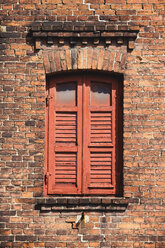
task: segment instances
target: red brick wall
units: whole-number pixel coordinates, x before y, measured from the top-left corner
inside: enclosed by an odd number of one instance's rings
[[[1,143],[0,154],[1,175],[0,182],[1,187],[0,192],[0,247],[89,247],[111,247],[116,248],[120,247],[161,248],[165,247],[164,216],[165,216],[164,205],[165,180],[164,167],[165,155],[164,150],[164,121],[165,117],[164,103],[165,47],[164,22],[165,6],[163,0],[102,0],[98,1],[92,0],[80,0],[76,1],[60,0],[0,0],[0,34],[1,38],[0,47],[1,94],[0,99],[0,139]],[[119,24],[123,23],[123,28],[128,26],[139,31],[134,50],[127,57],[127,67],[124,71],[124,102],[123,106],[124,120],[123,162],[124,186],[123,193],[124,197],[129,197],[129,204],[124,212],[85,211],[84,218],[76,226],[80,214],[77,210],[70,212],[65,211],[57,212],[50,210],[40,211],[37,204],[38,198],[42,201],[43,191],[45,119],[45,97],[46,75],[43,63],[43,51],[34,52],[34,44],[29,34],[30,26],[36,22],[48,22],[46,21],[61,22],[91,22],[108,23],[117,28]]]

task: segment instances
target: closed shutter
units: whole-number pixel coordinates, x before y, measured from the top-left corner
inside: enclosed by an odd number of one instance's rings
[[[47,160],[46,169],[47,173],[46,190],[46,194],[98,194],[116,194],[116,175],[120,176],[120,171],[116,172],[117,164],[117,148],[118,142],[117,135],[117,119],[118,111],[117,106],[118,84],[117,80],[104,77],[99,77],[89,73],[85,74],[86,73],[69,77],[58,77],[50,80],[48,91],[47,122]]]
[[[49,161],[48,190],[48,194],[77,194],[81,192],[81,169],[82,147],[82,86],[80,81],[73,77],[72,80],[70,77],[69,82],[66,78],[60,79],[53,79],[49,88],[49,98],[51,98],[51,102],[49,105],[49,149],[52,151],[49,151]]]
[[[116,146],[115,142],[116,136],[116,94],[117,88],[115,82],[104,78],[88,77],[86,80],[85,94],[84,109],[85,109],[83,117],[84,122],[85,126],[85,131],[83,136],[84,144],[83,150],[84,158],[83,164],[84,172],[84,181],[83,186],[84,193],[89,194],[114,194],[115,190],[115,174],[116,154],[115,156]]]

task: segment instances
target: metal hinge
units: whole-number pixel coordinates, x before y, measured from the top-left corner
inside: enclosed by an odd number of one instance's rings
[[[51,174],[50,173],[46,173],[44,177],[45,186],[46,185],[48,185],[48,179]]]
[[[52,99],[52,96],[47,96],[45,100],[46,100],[46,107],[48,104],[50,99]]]

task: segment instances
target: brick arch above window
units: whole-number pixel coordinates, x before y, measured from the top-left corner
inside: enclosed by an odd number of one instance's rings
[[[114,72],[117,73],[123,73],[126,67],[127,57],[127,50],[125,46],[117,47],[113,46],[107,47],[85,47],[63,48],[65,47],[60,48],[52,49],[54,48],[48,49],[43,50],[43,59],[45,71],[47,73],[53,73],[63,71],[76,70],[83,69]]]

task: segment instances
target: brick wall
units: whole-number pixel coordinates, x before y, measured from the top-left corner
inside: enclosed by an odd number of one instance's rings
[[[0,192],[0,247],[77,247],[136,248],[161,248],[165,247],[164,219],[165,215],[164,206],[165,180],[164,167],[165,155],[164,150],[164,105],[165,47],[164,22],[165,6],[163,0],[102,0],[98,1],[92,0],[30,0],[0,0],[0,34],[1,38],[0,47],[1,94],[0,99],[0,139],[1,143],[0,154],[1,175],[0,182],[1,187]],[[44,155],[45,119],[45,102],[46,74],[44,65],[43,50],[35,51],[34,44],[30,31],[32,24],[45,22],[61,23],[65,22],[80,23],[91,26],[105,23],[115,30],[138,30],[138,34],[133,51],[127,54],[127,66],[124,70],[123,111],[124,115],[123,168],[124,182],[123,197],[129,201],[128,206],[123,209],[113,208],[116,203],[109,203],[111,208],[107,212],[103,209],[95,210],[103,201],[88,200],[84,207],[76,208],[80,205],[80,200],[74,202],[71,198],[70,202],[72,211],[61,211],[67,208],[57,201],[61,209],[52,208],[51,202],[46,203],[43,197]]]

